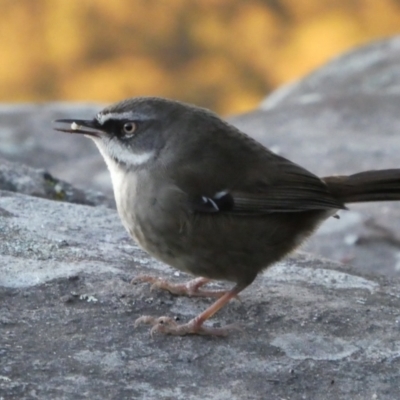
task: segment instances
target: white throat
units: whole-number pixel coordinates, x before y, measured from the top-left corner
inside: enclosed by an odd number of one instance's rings
[[[90,137],[95,143],[103,157],[109,168],[110,168],[110,162],[115,164],[122,163],[129,167],[129,166],[136,167],[144,164],[150,160],[153,156],[155,152],[151,151],[138,153],[133,152],[129,149],[123,146],[122,144],[115,140],[110,140],[106,145],[102,140],[98,138]]]
[[[127,171],[125,167],[115,159],[128,165],[132,165],[136,166],[144,164],[153,156],[153,152],[137,154],[130,153],[128,149],[123,149],[119,144],[117,154],[111,154],[109,145],[106,146],[102,140],[98,138],[93,138],[95,143],[104,159],[110,173],[117,209],[123,223],[128,232],[132,233],[130,229],[131,227],[131,223],[127,223],[131,220],[130,213],[130,208],[134,199],[136,191],[136,173],[134,169]],[[115,145],[114,151],[116,151],[116,147]]]
[[[139,166],[144,164],[150,160],[154,155],[154,151],[139,153],[133,153],[116,141],[111,141],[106,144],[99,138],[89,137],[94,141],[105,161],[110,173],[115,199],[120,216],[124,209],[123,202],[124,194],[129,187],[126,187],[126,179],[129,175],[131,179],[134,179],[135,173],[133,168],[129,173],[121,163],[123,163],[127,166]],[[130,184],[130,190],[133,189],[132,184]]]

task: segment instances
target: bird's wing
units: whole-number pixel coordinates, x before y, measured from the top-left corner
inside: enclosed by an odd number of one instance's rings
[[[223,182],[214,193],[203,191],[191,197],[190,206],[193,212],[202,213],[227,213],[241,215],[252,215],[283,212],[298,212],[311,210],[342,209],[346,208],[341,201],[332,196],[327,186],[321,179],[299,166],[285,159],[279,157],[274,161],[280,164],[275,174],[267,173],[263,176],[262,170],[239,181],[234,181],[224,187]]]

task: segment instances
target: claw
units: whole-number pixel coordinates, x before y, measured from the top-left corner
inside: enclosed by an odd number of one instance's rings
[[[225,337],[228,335],[230,330],[241,330],[236,324],[231,324],[221,328],[210,327],[199,324],[199,321],[195,318],[185,324],[177,324],[175,320],[169,317],[164,316],[157,318],[149,316],[142,316],[137,319],[134,324],[135,328],[142,324],[147,324],[152,325],[150,332],[151,337],[153,337],[155,333],[160,333],[178,336],[183,336],[192,334]]]
[[[150,332],[151,336],[158,332],[171,335],[182,336],[190,334],[221,336],[227,336],[230,330],[239,328],[235,325],[229,325],[222,328],[218,328],[208,327],[203,325],[206,320],[210,318],[232,299],[236,297],[246,286],[237,285],[229,291],[224,292],[215,302],[199,315],[185,324],[177,324],[176,321],[169,317],[162,317],[156,318],[149,316],[141,316],[135,321],[134,326],[136,327],[143,323],[152,325]],[[192,281],[191,287],[197,288],[207,282],[207,279],[203,278],[199,278]],[[146,276],[137,278],[133,281],[142,280],[155,280],[156,278]],[[162,284],[165,284],[165,280],[161,280]],[[175,288],[181,285],[174,285]]]

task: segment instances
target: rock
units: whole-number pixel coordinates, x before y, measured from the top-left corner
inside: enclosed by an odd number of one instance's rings
[[[370,275],[308,254],[299,253],[266,271],[243,293],[241,302],[231,302],[209,322],[224,325],[237,321],[243,331],[232,332],[227,338],[149,336],[148,327],[133,328],[134,319],[143,314],[174,316],[185,322],[210,304],[210,300],[176,297],[161,291],[149,292],[149,285],[131,285],[129,280],[141,273],[164,276],[179,281],[186,279],[181,273],[177,278],[171,269],[151,259],[134,245],[123,229],[115,210],[59,202],[3,191],[0,195],[0,356],[0,398],[80,399],[132,398],[161,399],[264,399],[267,392],[270,399],[397,399],[400,361],[399,280]]]
[[[400,100],[400,96],[368,95],[338,98],[327,98],[311,104],[290,104],[270,110],[256,110],[250,113],[229,118],[230,122],[255,138],[275,152],[305,167],[319,176],[334,174],[345,174],[357,172],[368,169],[393,168],[398,166],[398,155],[400,151],[400,137],[398,133],[400,118],[397,105]]]
[[[266,98],[261,105],[261,109],[270,109],[296,103],[306,104],[318,102],[326,98],[342,98],[348,96],[352,97],[360,95],[386,95],[387,97],[400,95],[400,72],[397,66],[400,61],[400,35],[392,38],[385,39],[368,44],[339,56],[321,68],[302,79],[284,86],[280,88]]]
[[[68,183],[54,177],[48,172],[42,169],[36,169],[17,163],[13,163],[0,158],[0,190],[5,190],[13,192],[23,193],[28,195],[73,203],[90,205],[95,206],[104,205],[110,207],[114,207],[114,201],[110,198],[108,198],[101,193],[90,189],[82,190],[74,187]]]
[[[105,106],[100,104],[48,103],[46,104],[0,105],[0,157],[13,162],[19,162],[35,168],[45,169],[55,176],[69,182],[78,188],[99,190],[111,197],[112,195],[110,178],[105,165],[95,145],[85,137],[53,131],[53,120],[61,118],[91,118]]]

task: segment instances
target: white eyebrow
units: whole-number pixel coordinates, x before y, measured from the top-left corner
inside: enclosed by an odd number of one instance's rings
[[[96,118],[98,122],[102,125],[106,122],[111,119],[123,120],[124,119],[130,120],[133,119],[134,115],[132,112],[116,113],[104,113],[104,114],[101,112],[97,114]]]

